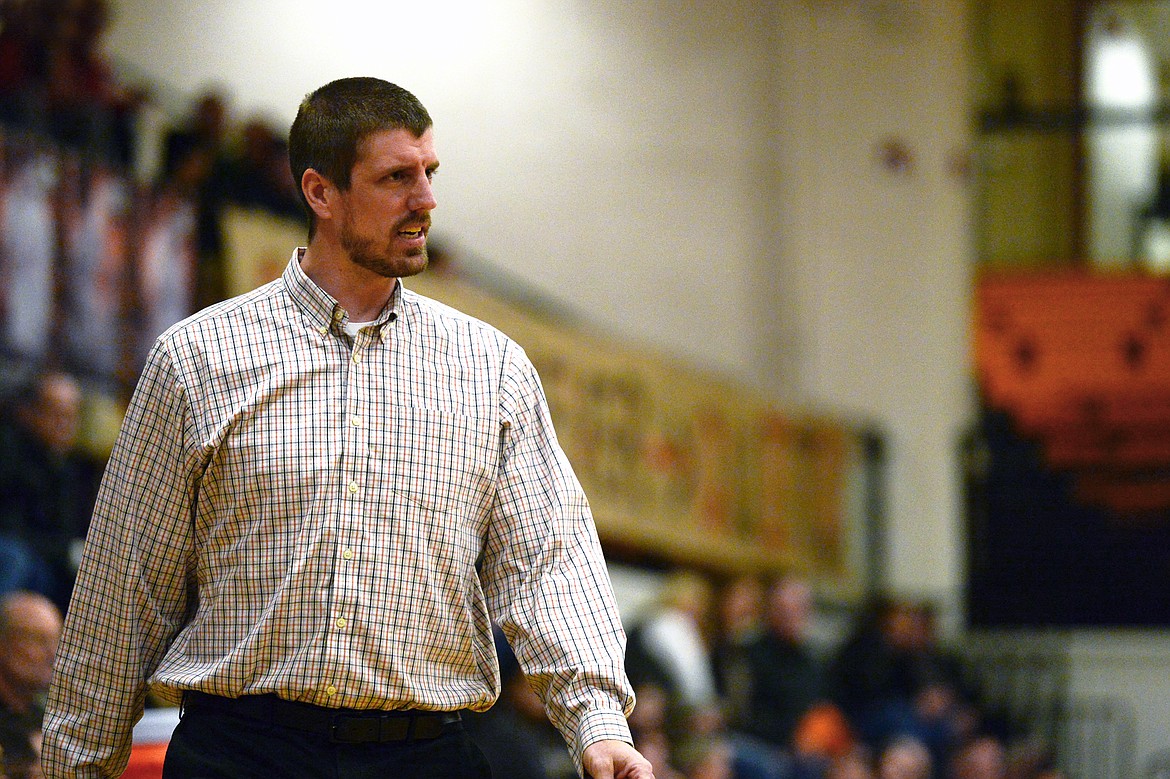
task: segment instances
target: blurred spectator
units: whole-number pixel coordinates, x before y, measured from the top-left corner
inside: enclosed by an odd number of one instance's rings
[[[877,597],[863,607],[854,618],[854,625],[831,661],[828,671],[831,695],[863,738],[870,741],[877,731],[878,712],[887,700],[907,695],[911,687],[899,662],[896,635],[906,635],[907,614],[891,598]]]
[[[57,3],[46,0],[8,0],[0,4],[0,122],[21,129],[43,131],[43,115],[44,93],[47,80],[47,51],[59,13],[53,11]]]
[[[948,779],[1007,779],[1007,764],[1004,746],[999,740],[989,736],[982,736],[972,739],[956,749],[951,761],[950,773]]]
[[[227,143],[228,109],[223,96],[213,90],[200,96],[191,114],[183,124],[169,131],[164,140],[162,183],[196,204],[197,269],[195,307],[199,309],[227,298],[227,287],[222,226],[222,209],[231,189],[234,170]]]
[[[48,599],[37,593],[18,591],[6,595],[0,602],[0,747],[3,751],[8,777],[14,779],[39,775],[39,747],[45,695],[48,689],[62,623],[61,613]]]
[[[746,719],[732,725],[777,747],[792,750],[794,736],[801,721],[817,705],[827,700],[822,668],[809,645],[808,633],[813,611],[813,593],[807,582],[793,577],[781,577],[772,584],[767,592],[764,631],[746,648],[751,686]]]
[[[736,779],[732,748],[726,740],[715,734],[692,734],[682,740],[677,752],[677,761],[682,774],[687,779]]]
[[[141,94],[125,88],[117,81],[100,45],[109,21],[109,10],[105,0],[64,0],[48,46],[47,59],[46,111],[49,135],[57,142],[124,169],[132,165],[134,157],[136,112],[143,99]]]
[[[821,701],[811,707],[801,718],[793,735],[792,751],[803,758],[817,758],[830,759],[847,754],[855,748],[856,742],[848,722],[838,707],[827,701]]]
[[[627,671],[633,684],[654,683],[663,687],[677,704],[692,712],[716,710],[718,705],[711,659],[703,629],[712,604],[712,589],[707,579],[694,571],[678,570],[668,575],[657,604],[630,632],[627,644]]]
[[[1056,764],[1056,758],[1051,747],[1044,741],[1035,737],[1022,740],[1014,744],[1007,750],[1005,775],[1007,779],[1065,779],[1065,775],[1059,769]]]
[[[18,389],[13,408],[0,427],[0,556],[5,562],[0,574],[0,592],[21,588],[33,589],[46,595],[63,610],[67,605],[76,571],[77,557],[87,529],[102,467],[76,451],[82,406],[82,391],[76,379],[67,373],[49,371],[35,374]]]
[[[911,737],[928,747],[937,777],[942,775],[954,747],[975,730],[979,718],[963,681],[961,665],[937,645],[932,608],[906,600],[879,598],[861,613],[857,625],[834,659],[831,669],[833,694],[861,738],[880,748],[898,737]]]
[[[878,772],[878,779],[928,779],[932,775],[933,767],[930,752],[921,742],[909,737],[900,737],[889,743],[882,751],[879,759]]]
[[[742,723],[747,718],[752,688],[748,649],[760,635],[762,618],[763,586],[759,578],[752,575],[742,575],[725,582],[718,590],[716,600],[714,634],[711,641],[713,661],[717,690],[722,700],[727,721],[733,723]]]
[[[875,779],[875,774],[870,753],[864,745],[856,744],[850,750],[832,759],[825,772],[824,779]]]
[[[672,738],[669,731],[670,705],[669,696],[663,688],[653,683],[642,683],[634,686],[637,703],[629,719],[629,723],[635,746],[651,763],[654,767],[656,779],[680,779],[681,776],[674,767],[674,756],[672,750]]]
[[[286,140],[262,119],[251,119],[241,129],[240,150],[234,160],[228,197],[232,202],[245,207],[261,209],[273,214],[299,220],[306,218],[299,197],[299,182],[294,182],[288,161]]]

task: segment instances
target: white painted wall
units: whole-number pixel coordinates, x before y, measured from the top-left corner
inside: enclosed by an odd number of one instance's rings
[[[799,371],[809,399],[880,422],[888,437],[891,470],[888,581],[904,589],[954,593],[960,581],[959,542],[956,519],[960,513],[954,453],[958,432],[967,419],[967,298],[969,286],[968,183],[953,170],[969,149],[965,20],[962,2],[882,3],[790,3],[781,15],[776,81],[786,93],[779,110],[783,183],[776,207],[796,207],[782,222],[790,242],[784,262],[797,292],[801,333]],[[903,145],[909,156],[909,169],[897,173],[881,163],[881,149],[891,139]]]

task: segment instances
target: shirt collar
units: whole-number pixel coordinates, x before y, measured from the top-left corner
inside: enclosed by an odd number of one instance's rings
[[[283,274],[282,278],[289,295],[293,301],[310,320],[314,328],[323,334],[327,333],[335,326],[340,326],[348,317],[347,312],[334,298],[322,289],[306,275],[300,265],[300,261],[306,250],[303,246],[294,250],[290,261]],[[387,324],[396,320],[401,306],[402,286],[400,281],[396,284],[390,300],[374,322],[383,332]]]

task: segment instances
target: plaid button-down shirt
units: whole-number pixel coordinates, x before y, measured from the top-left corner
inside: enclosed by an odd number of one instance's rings
[[[634,703],[622,666],[624,638],[588,503],[555,437],[537,374],[519,346],[491,326],[399,287],[380,317],[349,339],[345,311],[301,271],[297,251],[281,279],[196,315],[161,335],[147,361],[105,474],[61,645],[45,723],[44,760],[49,777],[118,775],[128,757],[132,724],[140,714],[148,684],[232,696],[267,693],[326,706],[366,709],[485,709],[500,692],[490,619],[499,621],[531,680],[579,762],[584,745],[603,738],[630,739],[625,717]]]

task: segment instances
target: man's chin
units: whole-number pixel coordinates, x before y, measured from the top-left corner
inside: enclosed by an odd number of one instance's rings
[[[429,262],[429,257],[425,248],[414,254],[407,255],[401,264],[404,269],[402,273],[397,274],[398,277],[406,277],[420,274],[427,269]]]
[[[381,276],[388,278],[401,278],[417,275],[423,272],[428,266],[429,258],[425,248],[393,259],[363,257],[359,255],[351,258],[354,263]]]

